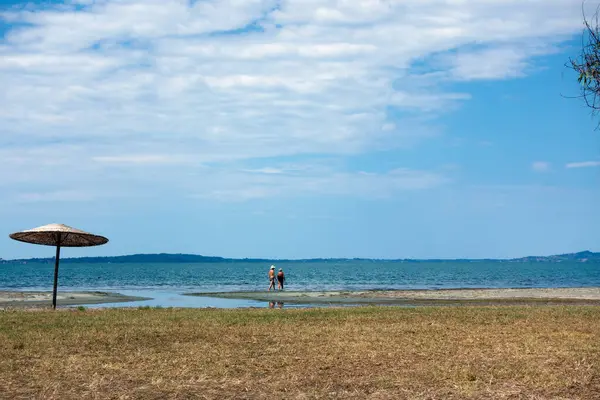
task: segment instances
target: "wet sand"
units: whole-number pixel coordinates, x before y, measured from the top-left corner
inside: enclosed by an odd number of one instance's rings
[[[122,295],[117,293],[99,292],[58,292],[57,297],[57,306],[66,306],[123,302],[149,300],[149,298]],[[25,307],[36,307],[51,306],[52,302],[52,293],[48,292],[28,291],[29,292],[13,291],[0,291],[0,308]]]
[[[409,305],[502,305],[513,304],[517,305],[532,304],[581,304],[600,305],[600,287],[588,288],[542,288],[520,289],[453,289],[431,290],[380,290],[358,291],[318,291],[238,292],[216,293],[191,293],[186,295],[264,301],[275,301],[305,304],[329,303],[334,304],[386,304]]]

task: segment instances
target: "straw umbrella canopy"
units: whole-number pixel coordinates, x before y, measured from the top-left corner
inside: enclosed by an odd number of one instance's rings
[[[51,224],[40,227],[15,233],[9,235],[10,238],[22,242],[56,247],[53,294],[53,308],[56,309],[56,304],[58,277],[58,273],[61,247],[86,247],[102,245],[107,243],[108,239],[102,236],[92,234],[61,224]]]

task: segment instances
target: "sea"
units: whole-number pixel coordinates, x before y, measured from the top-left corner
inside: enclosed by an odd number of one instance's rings
[[[600,263],[570,262],[551,263],[541,262],[455,262],[333,261],[314,262],[284,262],[276,264],[277,269],[282,268],[286,275],[286,290],[299,291],[417,289],[496,288],[521,288],[600,287]],[[59,291],[102,291],[151,298],[151,300],[88,306],[93,307],[137,307],[141,306],[234,308],[241,307],[269,307],[268,302],[216,298],[209,295],[201,297],[184,296],[188,293],[205,293],[266,290],[268,286],[267,274],[271,264],[235,262],[231,263],[158,263],[154,264],[120,263],[91,264],[71,263],[61,263],[59,275]],[[0,263],[0,290],[35,291],[52,291],[54,265],[39,263]],[[286,308],[295,306],[287,303]]]

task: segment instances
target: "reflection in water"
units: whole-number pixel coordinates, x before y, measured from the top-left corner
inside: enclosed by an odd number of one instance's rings
[[[270,302],[256,300],[238,299],[230,299],[214,297],[196,296],[189,296],[185,295],[180,292],[176,292],[149,290],[122,290],[118,292],[125,295],[150,298],[151,300],[136,301],[121,303],[106,303],[85,305],[86,308],[106,308],[125,307],[129,308],[144,307],[164,307],[187,308],[225,308],[229,309],[234,308],[266,308],[268,303],[268,308],[283,308],[284,302],[273,300]],[[303,308],[322,307],[325,305],[319,304],[300,304],[288,303],[287,308]]]
[[[281,302],[269,301],[269,308],[274,308],[276,307],[282,309],[284,305],[284,302]]]
[[[146,290],[124,290],[119,292],[126,295],[150,298],[152,300],[137,301],[122,303],[108,303],[102,304],[86,305],[86,308],[126,307],[131,308],[148,306],[153,307],[162,306],[160,307],[193,308],[231,308],[266,307],[265,303],[260,301],[241,299],[228,299],[212,297],[186,296],[181,293],[164,291]]]

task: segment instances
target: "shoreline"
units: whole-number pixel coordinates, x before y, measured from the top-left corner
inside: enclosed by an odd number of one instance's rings
[[[460,289],[372,290],[350,291],[289,291],[274,292],[262,291],[206,293],[188,293],[183,295],[191,296],[246,300],[287,302],[298,304],[342,304],[421,305],[526,305],[561,304],[600,305],[600,287],[590,287],[586,288],[550,288],[504,289]]]
[[[125,295],[118,293],[95,291],[80,291],[76,292],[59,292],[57,295],[57,306],[64,306],[87,305],[109,303],[115,303],[139,301],[149,300],[151,298]],[[38,291],[18,291],[0,290],[0,309],[5,308],[16,308],[39,307],[51,306],[52,302],[52,292]]]
[[[564,305],[600,305],[600,286],[579,288],[491,288],[384,290],[324,291],[249,291],[225,292],[179,293],[178,296],[194,297],[208,299],[236,300],[262,302],[276,302],[294,304],[301,307],[373,305],[422,306],[471,306]],[[155,300],[151,293],[131,293],[127,295],[118,293],[95,291],[58,292],[57,306],[95,305]],[[0,309],[23,308],[40,308],[51,307],[52,292],[36,291],[0,290]],[[247,308],[237,304],[218,308]],[[197,308],[197,305],[188,305],[183,308]],[[155,306],[170,306],[167,304],[156,304]]]

